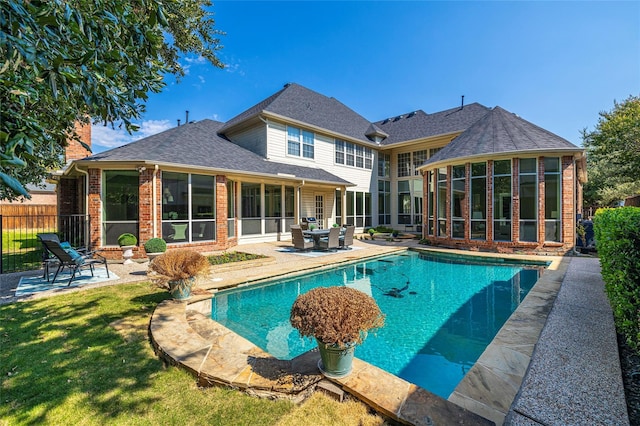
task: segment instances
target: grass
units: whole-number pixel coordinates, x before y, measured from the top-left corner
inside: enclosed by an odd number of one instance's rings
[[[221,254],[208,256],[209,263],[213,265],[217,265],[244,261],[264,258],[268,257],[263,255],[239,252],[226,252]]]
[[[175,367],[165,367],[154,353],[148,340],[147,328],[150,317],[157,303],[169,297],[165,291],[152,288],[147,282],[106,287],[0,306],[0,421],[0,425],[43,424],[122,425],[193,424],[246,425],[293,425],[302,424],[374,425],[383,424],[382,418],[369,413],[363,404],[353,401],[342,405],[318,394],[299,406],[287,401],[275,401],[251,397],[239,391],[222,388],[198,388],[192,374]]]
[[[3,273],[25,270],[37,269],[41,264],[41,259],[42,255],[41,248],[36,236],[39,233],[50,231],[39,229],[10,229],[2,231],[2,251]]]

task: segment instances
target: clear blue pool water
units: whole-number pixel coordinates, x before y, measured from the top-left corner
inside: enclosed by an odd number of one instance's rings
[[[348,286],[356,288],[372,296],[386,315],[385,326],[374,335],[370,334],[363,344],[357,347],[355,356],[443,397],[447,398],[481,354],[539,277],[541,267],[531,267],[520,264],[492,263],[480,263],[459,258],[435,256],[410,251],[402,254],[372,259],[290,279],[274,281],[264,285],[220,292],[213,299],[212,318],[244,337],[279,359],[290,359],[316,347],[315,339],[303,339],[289,323],[289,311],[296,297],[316,287],[337,286]]]

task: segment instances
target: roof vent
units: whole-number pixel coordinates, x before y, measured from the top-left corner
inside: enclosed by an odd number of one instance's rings
[[[389,119],[384,119],[381,124],[385,124],[389,122],[391,120]]]
[[[403,115],[402,115],[395,117],[393,120],[394,122],[399,120],[403,118]]]
[[[287,88],[293,84],[294,83],[289,82],[287,83],[285,83],[283,87],[286,88]]]
[[[407,118],[410,118],[416,115],[416,112],[415,111],[410,113],[407,115]]]

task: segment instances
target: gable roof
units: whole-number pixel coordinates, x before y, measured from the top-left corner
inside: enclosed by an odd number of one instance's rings
[[[295,83],[289,83],[281,90],[231,119],[220,129],[220,133],[224,134],[234,127],[260,115],[285,118],[320,128],[325,129],[330,132],[364,142],[372,143],[366,136],[370,130],[371,122],[366,119],[334,98],[325,96]]]
[[[433,156],[425,162],[425,165],[470,157],[523,152],[550,151],[582,152],[583,150],[570,142],[544,129],[539,127],[500,107],[496,106]]]
[[[216,170],[263,175],[270,175],[282,179],[293,178],[349,186],[351,183],[322,169],[287,164],[270,161],[219,136],[218,132],[224,123],[206,119],[204,120],[176,127],[122,146],[76,161],[80,166],[98,162],[136,162],[142,164],[168,164],[190,168],[204,168]]]
[[[388,138],[382,141],[381,145],[389,145],[400,142],[411,141],[439,135],[462,131],[466,129],[486,114],[490,109],[478,103],[474,103],[461,107],[454,108],[430,114],[428,114],[421,110],[415,111],[383,120],[373,123],[389,135]]]

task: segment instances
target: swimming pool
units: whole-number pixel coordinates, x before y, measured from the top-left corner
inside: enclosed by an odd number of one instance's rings
[[[316,347],[315,340],[300,338],[298,332],[289,325],[289,311],[296,297],[315,287],[341,285],[354,287],[372,296],[386,315],[386,325],[356,349],[356,356],[387,371],[443,397],[447,398],[538,279],[541,268],[503,262],[481,263],[464,258],[444,257],[409,251],[402,254],[375,258],[316,273],[218,293],[212,301],[212,318],[242,336],[279,359],[290,359]]]

